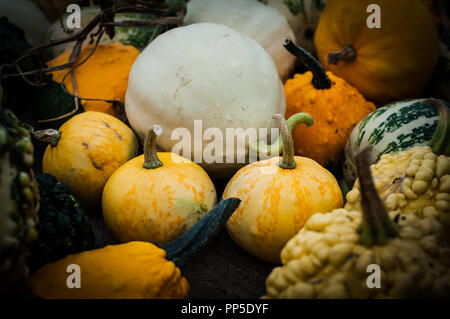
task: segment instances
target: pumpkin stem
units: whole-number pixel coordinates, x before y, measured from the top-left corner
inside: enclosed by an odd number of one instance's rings
[[[283,150],[283,144],[282,135],[280,134],[276,142],[270,145],[268,145],[264,139],[259,140],[249,145],[249,149],[257,154],[259,158],[266,156],[272,156],[272,154],[280,154]],[[312,116],[306,113],[296,113],[287,119],[287,123],[289,130],[291,133],[296,126],[300,124],[304,124],[308,127],[314,124],[314,120]]]
[[[146,169],[154,169],[162,166],[162,163],[158,157],[156,148],[156,144],[157,136],[161,135],[163,129],[159,126],[155,125],[149,129],[146,134],[144,141],[144,162],[143,167]]]
[[[345,46],[339,51],[329,53],[327,57],[327,63],[336,65],[341,61],[352,62],[356,59],[357,55],[356,51],[350,44],[349,46]]]
[[[219,230],[221,230],[230,217],[240,204],[241,200],[237,198],[230,198],[221,201],[207,214],[202,218],[182,236],[176,240],[159,247],[166,251],[166,258],[174,262],[177,267],[183,268],[189,260],[217,234]]]
[[[444,102],[440,100],[431,98],[424,101],[425,103],[429,103],[435,106],[439,109],[440,115],[438,123],[436,129],[432,138],[428,144],[432,149],[433,152],[440,155],[450,156],[450,119],[449,110],[446,106]]]
[[[38,141],[47,143],[54,147],[56,146],[61,136],[60,132],[54,129],[47,129],[45,130],[39,130],[34,132],[34,136]]]
[[[284,42],[284,47],[292,54],[305,64],[306,67],[312,72],[313,76],[312,83],[315,88],[319,90],[326,89],[331,89],[332,83],[326,72],[322,67],[317,59],[316,59],[308,52],[304,49],[298,46],[289,38]]]
[[[368,147],[359,152],[356,158],[356,167],[360,185],[361,195],[361,204],[363,216],[363,220],[358,229],[361,244],[367,247],[374,245],[386,245],[388,237],[395,237],[398,231],[396,226],[391,220],[387,210],[377,191],[373,182],[370,167],[369,155],[370,151]]]
[[[284,169],[296,169],[296,164],[294,156],[294,146],[292,136],[287,123],[283,115],[279,114],[275,114],[271,117],[278,121],[280,132],[283,142],[283,157],[282,161],[277,165]]]

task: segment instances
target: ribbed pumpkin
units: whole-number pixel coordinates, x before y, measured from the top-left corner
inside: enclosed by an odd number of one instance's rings
[[[189,283],[181,274],[181,270],[193,255],[206,245],[223,226],[239,204],[239,200],[234,198],[222,201],[183,236],[177,240],[159,248],[151,243],[143,242],[131,242],[124,244],[114,245],[69,256],[54,263],[46,265],[31,276],[26,283],[33,294],[43,298],[73,298],[77,299],[86,298],[130,299],[153,298],[186,298],[189,291]],[[80,281],[81,287],[69,289],[67,285],[70,275],[67,271],[67,267],[72,264],[78,265],[80,269]]]
[[[118,43],[99,44],[92,55],[82,64],[76,67],[74,72],[77,86],[78,97],[89,99],[96,99],[125,101],[125,95],[128,84],[128,75],[135,60],[140,53],[134,46],[128,46]],[[114,107],[112,103],[95,100],[83,100],[82,105],[86,111],[97,111],[115,115],[119,113]],[[66,76],[69,71],[68,68],[60,71],[52,72],[54,81],[59,83],[63,81],[68,90],[73,93],[73,87],[71,75]],[[48,62],[48,66],[52,67],[62,65],[69,62],[69,58],[72,51],[71,49],[66,51],[54,59]],[[87,45],[83,47],[79,57],[74,64],[77,65],[84,61],[91,53],[95,45]]]
[[[369,100],[381,105],[394,101],[418,96],[430,78],[438,60],[439,51],[438,46],[438,34],[436,25],[430,12],[421,0],[404,0],[400,1],[384,0],[376,1],[381,11],[381,28],[369,28],[366,23],[370,13],[366,12],[368,6],[375,2],[370,0],[331,0],[327,3],[320,20],[315,36],[315,45],[320,62],[336,75],[342,78],[355,87]]]
[[[215,187],[206,172],[197,164],[174,153],[166,152],[156,153],[156,135],[161,133],[161,127],[156,127],[149,130],[144,141],[144,154],[129,161],[115,172],[109,179],[104,188],[102,201],[104,221],[115,237],[121,242],[136,240],[162,244],[169,242],[179,237],[191,227],[216,204],[217,197]]]
[[[100,205],[102,191],[106,181],[113,172],[130,159],[136,156],[138,151],[138,141],[132,130],[113,116],[104,113],[91,111],[82,113],[72,118],[63,124],[58,131],[51,129],[40,131],[36,131],[35,136],[38,140],[49,143],[44,154],[42,165],[44,173],[48,173],[56,177],[61,182],[68,184],[75,196],[83,206],[91,207]]]
[[[239,170],[227,185],[222,198],[234,197],[241,199],[242,203],[227,223],[228,232],[235,242],[250,253],[264,260],[275,263],[279,263],[281,250],[288,240],[296,234],[303,226],[311,215],[317,212],[325,212],[331,209],[342,207],[343,201],[343,196],[333,175],[313,160],[303,157],[294,157],[292,138],[283,115],[273,115],[280,123],[280,127],[283,140],[283,159],[277,156],[269,159],[252,163]],[[296,114],[298,122],[303,122],[309,126],[314,122],[309,114]]]
[[[299,58],[311,71],[303,74],[296,74],[293,79],[288,80],[284,87],[286,98],[286,117],[301,112],[309,113],[314,119],[315,124],[310,128],[296,127],[293,132],[295,151],[297,155],[309,157],[313,159],[323,166],[330,166],[337,167],[340,161],[341,151],[344,147],[347,139],[358,122],[375,109],[375,105],[365,100],[361,94],[344,80],[329,72],[325,72],[316,59],[303,49],[295,45],[290,39],[285,44],[286,49]]]

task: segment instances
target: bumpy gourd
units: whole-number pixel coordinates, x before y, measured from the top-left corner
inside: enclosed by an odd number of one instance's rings
[[[43,298],[96,298],[120,299],[127,298],[135,299],[146,298],[186,298],[190,289],[187,281],[181,274],[180,267],[184,267],[187,261],[199,250],[210,241],[213,237],[223,226],[239,204],[239,199],[228,199],[221,202],[182,237],[176,241],[167,244],[159,248],[151,243],[143,242],[131,242],[124,244],[114,245],[69,256],[56,262],[43,267],[31,276],[26,283],[32,293]],[[73,264],[78,265],[80,269],[81,288],[69,289],[67,285],[68,275],[67,266]]]
[[[343,202],[342,194],[334,176],[316,162],[308,158],[294,156],[291,135],[282,115],[277,115],[273,117],[279,120],[283,142],[283,158],[276,156],[272,158],[250,164],[239,170],[227,185],[223,194],[223,198],[236,197],[242,200],[242,204],[227,223],[227,228],[234,241],[243,248],[254,255],[264,260],[275,263],[280,263],[280,252],[286,242],[300,230],[311,215],[317,212],[325,212],[342,206]],[[313,119],[309,114],[296,114],[296,122],[312,125]],[[275,144],[269,148],[276,148]]]
[[[318,57],[321,63],[334,74],[344,79],[350,84],[355,87],[369,100],[381,106],[391,102],[415,97],[419,95],[429,80],[437,63],[439,53],[437,28],[431,14],[421,0],[405,0],[401,1],[381,0],[376,2],[381,12],[381,28],[370,28],[367,23],[370,13],[366,12],[368,6],[374,2],[370,0],[328,0],[315,33],[315,44]]]
[[[370,164],[376,163],[383,154],[392,154],[409,149],[415,146],[424,146],[431,141],[435,133],[439,121],[445,121],[449,117],[450,109],[450,104],[442,100],[430,99],[415,99],[404,101],[396,102],[377,109],[361,120],[353,130],[346,143],[344,151],[345,157],[345,161],[343,165],[343,169],[345,180],[348,186],[351,187],[356,179],[356,169],[355,158],[359,151],[366,147],[370,147]],[[439,113],[445,113],[441,117]],[[442,135],[447,134],[442,131]]]
[[[312,71],[301,74],[296,74],[293,79],[287,81],[284,88],[286,97],[286,116],[290,116],[296,113],[305,112],[313,116],[315,123],[313,127],[307,129],[303,127],[296,127],[293,132],[295,151],[297,155],[308,157],[313,159],[323,166],[337,166],[340,161],[340,154],[353,128],[363,117],[375,109],[375,105],[365,100],[361,94],[344,80],[334,75],[330,72],[325,72],[317,61],[307,52],[289,40],[285,44],[286,49],[297,56]]]
[[[42,164],[43,172],[54,176],[61,182],[68,184],[75,196],[83,206],[92,207],[100,205],[102,190],[107,180],[115,170],[130,159],[137,155],[139,143],[132,130],[113,116],[104,113],[89,111],[75,116],[63,124],[58,131],[51,129],[35,132],[35,136],[38,140],[49,143],[45,151]]]
[[[361,155],[358,159],[358,177],[363,181],[362,212],[348,207],[323,214],[319,213],[312,216],[302,230],[286,244],[282,252],[283,266],[275,268],[267,279],[265,298],[375,298],[450,297],[450,247],[444,238],[448,226],[441,222],[432,214],[413,213],[400,207],[387,211],[375,188],[377,180],[372,181],[367,157]],[[370,274],[368,266],[373,264],[379,265],[381,273],[381,286],[376,289],[369,289],[367,282]]]
[[[0,108],[0,226],[0,296],[8,295],[10,289],[14,288],[28,273],[27,260],[30,246],[37,237],[35,226],[37,222],[37,212],[39,205],[39,193],[32,168],[33,162],[33,146],[31,142],[31,134],[32,128],[18,120],[10,110]],[[2,99],[2,89],[0,85],[0,103]]]
[[[215,205],[217,198],[215,187],[208,175],[199,165],[174,153],[166,152],[156,152],[156,134],[161,134],[160,127],[155,127],[148,131],[144,144],[144,154],[131,160],[118,169],[108,180],[103,191],[102,203],[104,220],[108,228],[120,242],[124,242],[136,240],[149,242],[157,244],[163,244],[178,238],[190,228]]]
[[[104,112],[112,115],[116,115],[123,111],[116,108],[113,103],[104,101],[94,100],[96,99],[124,101],[128,83],[128,76],[131,68],[135,60],[140,53],[134,46],[127,46],[120,43],[111,43],[109,44],[99,44],[92,55],[82,64],[76,67],[74,71],[77,87],[78,96],[87,100],[82,100],[82,105],[86,111],[95,111]],[[54,81],[60,83],[63,81],[69,92],[74,93],[72,79],[67,68],[63,70],[52,72]],[[72,50],[70,49],[47,63],[49,67],[59,66],[69,62],[69,58]],[[95,44],[83,46],[80,55],[74,64],[77,65],[84,61],[91,53],[95,46]]]

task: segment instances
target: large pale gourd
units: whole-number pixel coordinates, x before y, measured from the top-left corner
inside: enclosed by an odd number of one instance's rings
[[[188,2],[187,7],[187,14],[184,21],[185,25],[196,23],[208,22],[223,24],[239,32],[248,36],[258,42],[270,55],[273,59],[277,67],[280,77],[284,80],[289,76],[293,69],[295,60],[282,46],[284,39],[288,37],[294,37],[294,34],[284,16],[272,8],[266,6],[255,0],[193,0]]]
[[[285,16],[295,35],[296,41],[303,48],[310,52],[315,52],[314,41],[314,34],[316,29],[324,6],[327,0],[301,0],[303,1],[293,0],[289,1],[283,0],[267,0],[267,5],[276,9],[283,15]]]
[[[158,124],[164,129],[158,140],[158,145],[162,150],[178,152],[172,148],[178,144],[188,141],[191,150],[183,149],[183,156],[193,159],[214,176],[229,176],[246,163],[226,163],[226,157],[234,157],[237,153],[244,156],[248,153],[245,146],[238,149],[235,137],[226,139],[226,128],[258,129],[265,128],[269,130],[272,126],[272,113],[285,113],[285,104],[283,88],[274,63],[265,50],[255,41],[223,25],[208,23],[200,23],[174,29],[159,36],[146,48],[136,60],[130,72],[125,108],[129,122],[141,140],[151,125]],[[206,161],[203,152],[210,141],[207,137],[203,142],[203,134],[209,128],[215,128],[217,144],[222,152],[218,159]],[[202,129],[194,133],[194,120],[201,120]],[[174,134],[182,133],[181,137],[170,137]],[[200,159],[194,158],[195,153]]]

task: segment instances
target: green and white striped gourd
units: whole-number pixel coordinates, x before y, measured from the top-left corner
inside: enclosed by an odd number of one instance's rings
[[[115,27],[115,35],[113,39],[110,39],[106,34],[102,38],[101,43],[105,43],[120,42],[125,45],[132,45],[141,51],[146,47],[152,37],[155,30],[155,26],[140,26],[138,27]],[[53,41],[64,37],[78,30],[68,29],[66,25],[68,14],[64,14],[61,18],[52,24],[48,30],[46,37],[46,41]],[[81,27],[86,26],[100,11],[99,6],[81,7]],[[51,58],[54,58],[67,50],[73,48],[74,42],[70,42],[49,48],[49,54]],[[149,19],[150,15],[135,13],[118,13],[115,17],[116,22],[124,20],[135,19]],[[89,42],[90,38],[88,35],[85,45]],[[96,33],[97,29],[94,29],[92,33]],[[64,26],[62,26],[61,21],[63,22]]]
[[[427,103],[427,99],[414,99],[389,104],[374,111],[361,120],[352,132],[346,144],[345,150],[344,175],[347,184],[350,188],[356,179],[356,162],[355,158],[359,151],[366,147],[370,147],[370,163],[372,164],[378,161],[382,155],[395,153],[409,149],[415,146],[422,146],[427,145],[435,133],[440,113],[438,108],[431,103]],[[450,103],[440,100],[436,100],[445,104],[448,110],[450,107]]]

